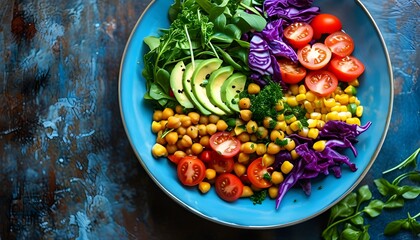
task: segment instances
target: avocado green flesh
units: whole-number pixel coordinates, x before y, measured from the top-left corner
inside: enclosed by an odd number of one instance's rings
[[[193,104],[202,114],[206,115],[210,115],[212,113],[205,108],[201,105],[201,104],[196,98],[192,91],[192,83],[191,78],[194,72],[193,64],[191,63],[190,63],[185,66],[185,70],[183,76],[182,82],[185,94],[188,98]],[[202,61],[200,60],[196,60],[195,63],[195,67],[196,69],[197,65]]]
[[[209,98],[207,94],[206,87],[208,83],[208,80],[213,72],[217,70],[221,65],[223,61],[217,58],[209,59],[204,60],[198,64],[191,78],[192,82],[192,91],[196,98],[201,104],[203,106],[208,110],[213,113],[219,115],[226,115],[226,112],[221,109],[212,103]]]
[[[225,66],[227,67],[222,67],[213,72],[210,77],[208,83],[206,87],[207,96],[208,96],[211,103],[215,105],[227,113],[231,114],[232,110],[222,101],[221,94],[221,89],[223,84],[233,72],[234,71],[233,67],[229,66]]]
[[[185,69],[185,65],[183,61],[179,61],[174,67],[172,71],[171,70],[170,81],[170,85],[175,97],[179,103],[181,105],[186,108],[194,108],[193,104],[185,93],[183,85],[183,76]]]
[[[244,74],[240,73],[234,73],[224,82],[221,89],[221,93],[222,101],[225,102],[228,107],[232,110],[238,112],[240,111],[238,103],[239,101],[239,93],[243,91],[245,87],[246,81],[246,77]]]

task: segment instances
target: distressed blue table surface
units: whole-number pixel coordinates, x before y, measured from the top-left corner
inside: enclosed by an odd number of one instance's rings
[[[264,231],[236,229],[223,226],[205,220],[182,208],[157,188],[138,162],[131,148],[123,129],[118,106],[118,76],[121,57],[130,32],[149,1],[121,0],[92,1],[82,0],[66,1],[30,0],[7,0],[1,2],[0,21],[0,239],[318,239],[326,223],[326,214],[292,227]],[[419,36],[419,19],[420,5],[417,0],[363,0],[383,35],[390,55],[393,68],[395,93],[392,119],[386,140],[376,162],[362,183],[373,187],[372,180],[381,176],[381,172],[409,156],[420,144]],[[370,227],[369,232],[372,239],[392,239],[383,235],[383,228],[387,222],[400,218],[405,218],[407,211],[417,214],[420,210],[418,201],[409,203],[400,211],[388,212],[379,218],[369,220]],[[407,233],[400,233],[396,239],[411,239],[415,237]]]

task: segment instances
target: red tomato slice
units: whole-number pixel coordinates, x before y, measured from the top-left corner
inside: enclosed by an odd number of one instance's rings
[[[348,56],[341,58],[342,57],[333,58],[331,61],[329,66],[329,70],[336,75],[339,80],[343,81],[348,82],[352,81],[356,79],[363,73],[365,69],[364,65],[361,61],[356,58],[352,56]]]
[[[280,67],[280,71],[282,79],[283,82],[291,84],[295,84],[301,81],[306,75],[306,69],[298,64],[290,60],[290,59],[283,58],[278,60],[278,63]]]
[[[305,84],[308,88],[309,89],[314,92],[321,96],[326,96],[333,92],[337,87],[338,83],[337,77],[332,73],[328,71],[324,70],[317,70],[319,71],[314,71],[307,74],[305,78]]]
[[[332,55],[331,52],[327,46],[326,46],[322,43],[316,43],[312,45],[313,46],[308,45],[298,50],[297,55],[298,55],[298,59],[301,64],[308,69],[313,70],[317,70],[322,68],[326,66],[330,60]]]
[[[213,134],[210,138],[210,146],[211,148],[222,156],[226,158],[230,158],[235,156],[235,155],[239,153],[241,145],[241,142],[230,134],[229,132],[220,132]]]
[[[256,159],[250,163],[247,169],[247,173],[249,181],[255,186],[259,188],[267,188],[271,186],[272,182],[263,177],[266,174],[268,174],[267,167],[262,165],[262,157]]]
[[[234,165],[234,160],[233,158],[229,158],[221,157],[221,156],[217,154],[213,154],[212,156],[213,156],[209,163],[208,164],[209,168],[215,169],[214,170],[218,173],[228,173],[233,171]]]
[[[354,42],[352,38],[347,34],[341,31],[337,32],[335,32],[331,34],[325,39],[324,44],[328,47],[329,47],[332,53],[337,56],[343,57],[351,55],[354,49]]]
[[[334,32],[340,31],[342,28],[342,24],[340,20],[335,16],[331,14],[323,13],[324,14],[319,14],[313,18],[310,24],[313,29],[313,38],[315,39],[319,39],[321,38],[323,34],[330,34]]]
[[[230,173],[224,173],[217,177],[215,183],[215,190],[219,197],[226,201],[231,202],[232,202],[240,198],[243,192],[243,188],[244,186],[240,179],[235,175]]]
[[[313,30],[311,26],[307,23],[303,22],[295,22],[285,28],[284,32],[284,36],[292,46],[296,49],[302,48],[303,47],[311,41],[313,36]]]
[[[204,164],[201,160],[196,157],[188,156],[182,158],[179,162],[177,166],[177,175],[179,179],[182,183],[183,184],[187,186],[194,186],[202,182],[205,176],[205,172],[206,168]]]

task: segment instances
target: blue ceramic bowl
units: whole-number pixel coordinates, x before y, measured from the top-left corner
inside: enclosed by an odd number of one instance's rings
[[[213,190],[206,194],[201,194],[197,188],[188,188],[179,183],[174,166],[170,162],[163,159],[155,160],[151,154],[151,149],[155,142],[155,135],[151,132],[152,110],[147,105],[142,97],[145,93],[145,81],[142,76],[143,62],[143,56],[149,48],[143,43],[143,38],[150,35],[157,35],[158,28],[165,28],[169,26],[169,22],[163,13],[167,12],[172,0],[157,0],[150,4],[137,23],[128,41],[123,57],[120,72],[119,93],[120,109],[125,129],[130,142],[141,164],[156,184],[169,196],[183,207],[204,218],[224,225],[241,228],[264,229],[289,226],[312,218],[327,210],[354,189],[369,170],[378,154],[385,138],[391,117],[393,96],[392,73],[388,54],[382,37],[372,18],[366,9],[359,1],[351,0],[323,0],[315,1],[315,5],[320,6],[322,12],[336,14],[342,21],[343,27],[354,39],[356,48],[353,54],[365,63],[366,69],[360,80],[361,85],[358,90],[358,97],[364,106],[364,114],[362,118],[362,124],[368,121],[373,123],[369,130],[360,136],[359,141],[356,145],[359,153],[358,157],[354,158],[350,151],[346,153],[359,168],[355,173],[344,167],[343,174],[340,179],[330,176],[314,180],[311,197],[306,196],[300,188],[293,189],[287,193],[281,204],[280,208],[275,210],[275,200],[266,200],[260,205],[255,205],[248,199],[240,199],[233,203],[228,203],[220,199]]]

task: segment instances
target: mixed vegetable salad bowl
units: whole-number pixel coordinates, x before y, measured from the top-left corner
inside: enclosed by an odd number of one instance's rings
[[[232,227],[258,229],[285,227],[308,220],[326,211],[355,188],[368,172],[379,152],[386,135],[391,116],[393,96],[392,73],[388,54],[382,37],[371,16],[361,2],[352,0],[320,0],[316,1],[274,0],[260,1],[154,0],[140,18],[129,39],[122,59],[119,83],[119,96],[121,115],[128,138],[141,164],[152,179],[170,198],[197,215],[214,222]]]

